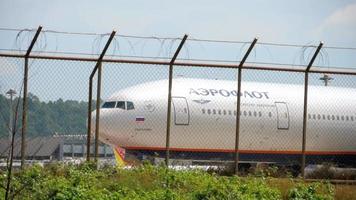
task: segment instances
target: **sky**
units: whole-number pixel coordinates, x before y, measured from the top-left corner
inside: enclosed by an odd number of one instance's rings
[[[294,43],[302,43],[323,40],[334,46],[356,46],[356,1],[344,0],[302,0],[294,1],[276,0],[266,1],[262,0],[240,1],[223,1],[201,0],[192,1],[186,0],[174,1],[164,0],[142,1],[134,0],[130,1],[112,0],[103,1],[81,0],[74,1],[58,0],[47,1],[43,0],[0,0],[0,26],[15,28],[36,28],[39,24],[48,29],[67,31],[105,33],[115,29],[124,34],[141,35],[152,35],[168,37],[179,37],[186,33],[197,38],[211,38],[231,40],[250,40],[256,36],[260,36],[261,40]]]
[[[322,40],[326,46],[337,46],[356,47],[356,1],[346,0],[300,0],[296,1],[276,0],[265,1],[261,0],[237,1],[239,0],[225,1],[199,0],[192,1],[186,0],[175,1],[165,0],[139,1],[135,0],[128,1],[116,0],[99,1],[89,0],[78,0],[74,1],[64,0],[0,0],[0,28],[15,28],[19,29],[30,28],[34,29],[41,25],[47,30],[82,32],[109,33],[114,29],[120,34],[165,37],[181,37],[186,33],[190,38],[249,41],[257,36],[260,42],[270,42],[300,44],[304,45],[309,44],[317,45]],[[67,64],[66,68],[58,77],[58,81],[65,79],[72,76],[77,77],[77,81],[62,81],[76,85],[80,85],[80,89],[73,89],[68,92],[54,92],[68,90],[69,85],[58,86],[58,82],[51,82],[52,78],[48,74],[59,75],[57,71],[45,68],[49,63],[45,61],[33,62],[33,79],[41,75],[33,84],[33,91],[44,99],[49,100],[59,98],[85,100],[87,83],[86,76],[80,76],[91,71],[83,66],[80,70],[71,71],[76,64]],[[47,48],[53,50],[61,49],[80,53],[84,49],[92,53],[93,38],[89,38],[90,42],[74,36],[70,38],[61,38],[48,36],[48,43],[53,44]],[[0,59],[0,83],[3,89],[10,87],[18,87],[19,81],[9,77],[15,73],[21,74],[21,70],[3,66],[16,66],[20,69],[23,63],[9,59]],[[214,47],[204,53],[192,44],[189,57],[236,60],[236,52],[231,53],[231,48],[243,48],[241,47]],[[289,56],[285,50],[265,50],[261,48],[255,54],[255,60],[281,62],[288,58],[292,64],[296,62],[296,55]],[[325,54],[330,58],[326,65],[339,65],[349,67],[355,67],[355,51],[341,52],[341,53],[329,51]],[[0,32],[0,49],[13,48],[16,33],[9,34]],[[129,69],[125,73],[129,74],[145,72],[143,80],[149,80],[162,77],[161,75],[153,76],[145,75],[152,72],[146,72],[136,65],[134,72]],[[128,84],[122,81],[119,86],[103,92],[105,97],[115,90],[134,84],[135,82],[127,80]],[[127,54],[137,54],[144,44],[140,42],[135,53],[127,51]],[[224,78],[224,73],[217,72],[219,78]],[[147,49],[148,54],[153,52],[152,49]],[[184,52],[183,56],[187,57],[188,53]],[[110,81],[117,80],[111,76]],[[27,45],[24,38],[23,46]],[[60,62],[54,66],[61,66]],[[166,73],[161,71],[156,74]],[[165,54],[169,56],[172,52]]]

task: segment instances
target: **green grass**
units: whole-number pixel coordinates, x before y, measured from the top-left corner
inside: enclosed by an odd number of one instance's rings
[[[51,164],[45,167],[35,166],[29,167],[22,171],[15,172],[12,188],[16,199],[100,199],[163,199],[213,200],[218,199],[301,199],[351,199],[356,197],[356,193],[351,193],[356,187],[354,186],[337,186],[327,183],[305,183],[300,180],[285,178],[277,178],[249,176],[247,177],[223,176],[199,170],[175,170],[148,165],[144,165],[129,169],[117,169],[110,166],[97,170],[93,164],[88,164],[77,165]],[[6,176],[4,171],[0,171],[0,182],[4,186]],[[0,187],[0,200],[4,197],[4,189]]]

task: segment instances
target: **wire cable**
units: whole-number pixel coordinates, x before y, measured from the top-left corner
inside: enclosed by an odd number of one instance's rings
[[[62,34],[71,35],[79,35],[100,36],[108,35],[111,33],[106,33],[84,32],[73,32],[65,31],[47,30],[43,30],[43,32],[48,33]],[[165,40],[178,40],[182,38],[177,37],[167,37],[147,36],[131,35],[117,34],[116,37],[132,38],[137,39],[144,39]],[[221,43],[242,44],[246,44],[252,42],[250,41],[243,41],[225,40],[203,39],[192,38],[188,38],[187,41],[200,42]],[[297,44],[285,43],[263,42],[259,42],[258,45],[276,46],[283,47],[296,47],[300,48],[311,47],[317,47],[317,45],[307,45]],[[327,49],[348,50],[356,50],[356,47],[352,47],[332,46],[325,46],[322,48]],[[5,28],[1,28],[0,26],[0,31],[18,31],[16,32],[25,31],[34,31],[37,29],[27,29]]]

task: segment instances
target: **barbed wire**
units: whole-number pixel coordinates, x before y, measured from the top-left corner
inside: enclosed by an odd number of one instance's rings
[[[44,42],[41,42],[43,37],[40,37],[40,46],[43,51],[31,51],[39,54],[44,53],[53,54],[91,56],[98,56],[103,39],[111,33],[92,33],[70,32],[50,30],[43,30]],[[181,38],[146,36],[124,35],[117,34],[113,41],[113,51],[111,55],[107,54],[107,57],[133,58],[142,59],[171,59],[172,48],[174,43],[180,40]],[[57,46],[55,51],[44,51],[47,45],[47,33],[65,34],[86,35],[96,36],[92,44],[92,53],[58,51]],[[266,49],[269,55],[272,59],[274,61],[273,57],[267,46],[296,47],[300,48],[300,52],[298,54],[300,58],[300,65],[303,66],[310,57],[312,52],[309,50],[318,47],[310,43],[305,45],[293,44],[262,42],[257,44]],[[152,39],[156,40],[161,44],[156,56],[140,56],[136,55],[134,46],[143,42],[141,52],[148,41],[145,39]],[[0,26],[0,30],[13,31],[17,32],[15,41],[18,52],[22,53],[21,45],[24,41],[18,41],[21,39],[23,40],[25,37],[20,38],[21,34],[27,36],[27,40],[30,40],[31,31],[35,33],[36,29],[25,29],[1,28]],[[189,38],[188,41],[198,42],[198,45],[202,45],[201,42],[207,42],[230,43],[241,44],[240,53],[241,54],[246,45],[250,44],[250,41],[240,41],[216,40]],[[190,59],[189,54],[189,42],[184,46],[187,54],[185,59],[179,59],[186,61],[202,61],[222,63],[237,63],[239,55],[236,55],[236,59],[232,60],[206,59]],[[320,61],[328,67],[330,67],[329,62],[329,57],[326,48],[341,49],[356,49],[356,48],[340,47],[327,47],[322,49]],[[120,52],[120,46],[122,46],[122,42],[126,42],[133,54],[129,55],[122,55]],[[295,63],[297,57],[297,54],[294,59],[293,63],[272,62],[268,63],[264,62],[263,63],[255,62],[257,64],[290,65],[297,66]],[[257,55],[256,48],[252,51],[256,60]],[[135,38],[140,40],[136,42],[134,42],[128,38]],[[13,51],[16,49],[0,49],[4,51]],[[125,38],[124,40],[119,42],[117,37]],[[114,53],[118,50],[118,54]]]
[[[44,30],[41,32],[58,34],[75,35],[100,36],[110,35],[109,34],[111,33],[106,33],[84,32],[74,32],[66,31],[48,30]],[[246,44],[251,43],[251,41],[247,41],[225,40],[206,39],[192,38],[188,38],[187,41],[198,42],[220,43],[242,44]],[[182,38],[178,37],[164,37],[150,36],[128,35],[122,34],[118,34],[114,37],[134,38],[135,39],[144,39],[165,40],[178,40]],[[301,44],[284,43],[268,42],[259,42],[256,44],[261,45],[271,46],[288,47],[296,47],[303,48],[307,45]],[[326,49],[347,50],[356,50],[356,47],[331,46],[325,46],[322,48]],[[37,29],[24,29],[8,28],[4,28],[0,27],[0,31],[12,31],[16,32],[25,31],[34,31]],[[307,46],[313,47],[317,48],[317,45],[309,45]]]

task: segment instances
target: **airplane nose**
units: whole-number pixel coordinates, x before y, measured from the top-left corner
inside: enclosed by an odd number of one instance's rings
[[[95,110],[91,112],[91,132],[94,133],[95,132],[96,120],[96,110]]]
[[[91,112],[91,125],[92,127],[95,126],[96,118],[96,110],[95,110]]]
[[[106,121],[107,114],[104,109],[100,109],[100,115],[99,122],[101,126],[101,123]],[[91,112],[91,123],[92,127],[95,127],[96,121],[96,110],[95,110]]]
[[[105,111],[101,110],[100,110],[99,127],[99,139],[103,137],[105,137],[106,133],[106,123],[105,125],[106,120],[105,120],[107,116],[106,115]],[[95,134],[96,124],[96,110],[93,110],[91,114],[91,133],[94,134]]]
[[[130,129],[129,123],[129,119],[125,113],[126,112],[119,112],[122,110],[112,109],[100,109],[99,133],[99,140],[105,143],[113,144],[118,145],[122,145],[127,144],[129,138],[132,138],[132,133]],[[96,123],[96,110],[93,110],[91,118],[91,132],[92,136],[95,135]]]

